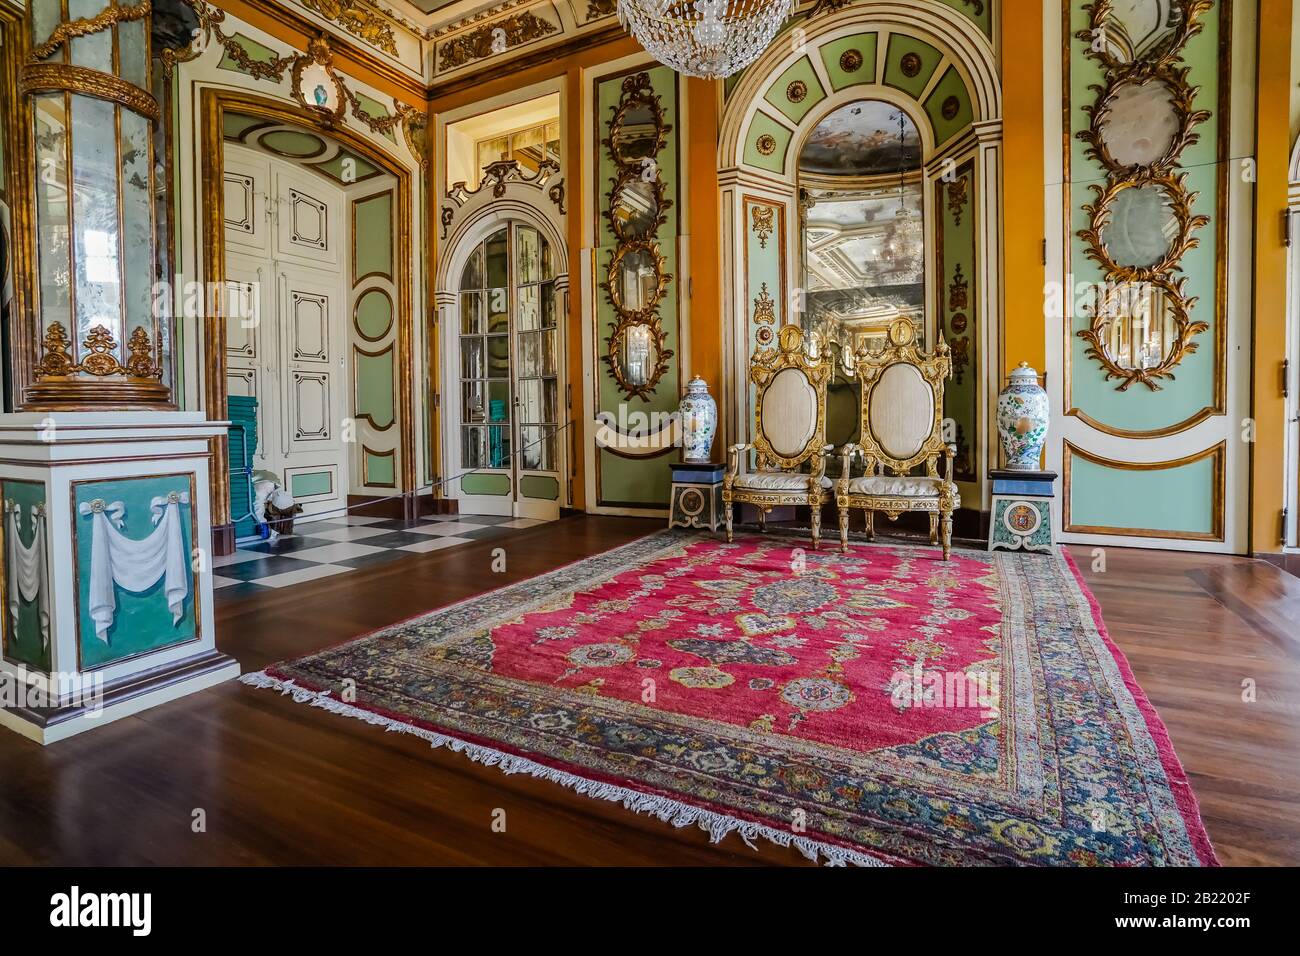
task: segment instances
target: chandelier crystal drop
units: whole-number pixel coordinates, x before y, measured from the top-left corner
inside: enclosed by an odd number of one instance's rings
[[[618,0],[617,7],[621,23],[657,61],[685,75],[709,79],[724,78],[744,68],[761,55],[793,10],[794,0]]]

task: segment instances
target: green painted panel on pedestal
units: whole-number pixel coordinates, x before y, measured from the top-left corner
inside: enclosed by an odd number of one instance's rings
[[[52,665],[52,651],[42,634],[39,610],[39,599],[29,602],[18,598],[18,612],[15,620],[10,620],[10,609],[14,596],[15,581],[9,580],[6,589],[6,606],[0,616],[5,621],[4,656],[6,660],[48,673]],[[32,507],[46,505],[45,485],[38,482],[7,480],[0,487],[0,494],[5,502],[13,501],[19,508],[18,528],[21,544],[30,547],[34,540],[35,530]],[[41,586],[49,589],[48,571],[49,565],[48,556]],[[0,553],[0,561],[7,560],[7,549]],[[47,527],[46,548],[50,548]],[[4,531],[8,532],[7,516]]]
[[[191,503],[179,505],[183,550],[189,570],[193,546],[193,497],[192,474],[179,474],[159,477],[117,479],[74,483],[73,505],[75,568],[77,581],[78,643],[81,668],[93,669],[195,639],[198,635],[195,612],[197,580],[191,569],[180,620],[175,622],[167,600],[162,576],[150,587],[141,593],[128,592],[114,583],[116,611],[105,641],[98,638],[90,612],[90,589],[94,515],[79,515],[80,505],[101,498],[107,503],[120,502],[124,505],[122,534],[132,540],[144,539],[155,531],[149,502],[156,497],[165,497],[173,491],[191,496]]]

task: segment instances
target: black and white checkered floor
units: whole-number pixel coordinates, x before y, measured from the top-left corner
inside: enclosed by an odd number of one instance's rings
[[[543,523],[533,519],[475,515],[437,515],[424,517],[416,526],[406,526],[399,520],[357,516],[316,521],[296,521],[294,535],[282,535],[276,543],[266,542],[241,545],[235,553],[214,558],[214,585],[218,599],[285,587],[402,558],[413,553],[423,553],[486,538],[506,537],[514,531]]]

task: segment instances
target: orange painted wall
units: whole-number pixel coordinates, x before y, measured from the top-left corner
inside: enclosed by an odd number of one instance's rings
[[[1047,324],[1043,310],[1045,270],[1042,257],[1045,222],[1043,44],[1025,39],[1041,36],[1043,25],[1043,3],[1039,0],[1005,0],[1002,13],[1001,59],[1004,127],[1003,169],[1004,223],[1004,284],[1003,361],[1006,372],[1025,360],[1041,372],[1046,364]]]
[[[1252,402],[1256,439],[1252,449],[1250,550],[1253,554],[1281,551],[1280,510],[1284,502],[1286,409],[1282,391],[1282,357],[1286,354],[1287,252],[1283,239],[1282,216],[1287,204],[1290,133],[1289,116],[1292,0],[1260,0],[1257,71],[1255,223],[1254,326]]]
[[[722,108],[722,86],[720,82],[692,78],[686,81],[684,95],[687,105],[687,128],[684,132],[688,157],[687,225],[690,244],[690,323],[691,367],[683,370],[684,378],[697,375],[705,379],[715,399],[721,400],[724,387],[722,380],[723,333],[720,216],[720,193],[717,174],[718,129]],[[714,451],[715,461],[721,454],[721,435]]]

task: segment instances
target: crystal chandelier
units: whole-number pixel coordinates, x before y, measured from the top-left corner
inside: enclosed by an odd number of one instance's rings
[[[621,23],[658,61],[683,74],[710,79],[722,78],[737,72],[757,59],[792,12],[794,0],[616,0]]]

